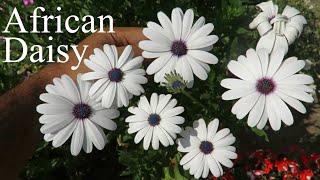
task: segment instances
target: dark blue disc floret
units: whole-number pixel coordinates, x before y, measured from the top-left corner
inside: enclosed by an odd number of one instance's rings
[[[148,119],[148,121],[151,126],[155,126],[159,124],[161,119],[159,115],[157,114],[151,114]]]
[[[79,103],[74,106],[72,114],[73,114],[76,119],[82,120],[90,117],[92,113],[91,107],[89,105],[81,103]]]
[[[213,144],[211,142],[207,141],[202,141],[199,148],[200,148],[201,152],[205,154],[210,154],[213,150]]]
[[[123,76],[123,72],[119,69],[117,68],[115,68],[111,70],[108,72],[108,74],[110,81],[115,82],[119,82],[121,81]]]

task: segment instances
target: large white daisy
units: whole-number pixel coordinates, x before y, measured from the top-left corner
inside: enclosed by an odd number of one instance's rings
[[[127,117],[125,121],[129,123],[128,134],[137,133],[133,141],[137,144],[143,139],[143,146],[146,151],[149,147],[151,142],[153,149],[159,149],[159,142],[166,147],[174,144],[174,139],[176,139],[176,134],[181,132],[181,128],[177,125],[184,123],[185,119],[178,115],[184,112],[184,108],[180,106],[176,107],[177,103],[177,99],[171,99],[172,95],[171,94],[165,95],[158,95],[155,93],[153,93],[149,103],[145,96],[140,97],[140,100],[137,107],[131,107],[127,110],[134,115]]]
[[[111,120],[119,116],[119,111],[115,109],[107,109],[102,107],[100,102],[97,102],[89,98],[88,93],[91,86],[91,83],[80,80],[80,75],[78,75],[76,85],[69,76],[64,75],[60,78],[54,78],[53,83],[46,86],[47,93],[40,94],[40,99],[46,103],[37,106],[37,112],[43,114],[38,121],[43,124],[40,130],[44,134],[44,139],[48,142],[52,141],[53,147],[58,147],[65,143],[72,134],[71,147],[70,149],[73,156],[78,155],[82,148],[86,153],[90,153],[93,149],[93,145],[99,150],[103,149],[106,143],[106,137],[102,128],[114,131],[117,127],[116,123]]]
[[[303,25],[307,23],[306,19],[302,16],[298,10],[293,7],[287,5],[283,10],[282,14],[278,14],[278,6],[271,1],[267,1],[269,2],[264,2],[257,5],[262,11],[250,24],[249,26],[252,30],[256,28],[261,36],[262,36],[257,45],[257,49],[266,48],[270,53],[273,49],[284,48],[286,53],[288,50],[288,46],[294,42],[297,37],[299,37],[303,29]]]
[[[178,151],[186,153],[180,161],[180,165],[182,165],[185,170],[189,169],[189,173],[198,179],[202,176],[202,178],[206,178],[208,175],[210,170],[212,174],[216,177],[223,175],[223,170],[221,164],[229,168],[233,167],[233,162],[229,159],[236,159],[237,155],[235,152],[236,148],[232,145],[236,140],[228,128],[225,128],[219,131],[218,132],[219,120],[215,119],[209,123],[207,128],[203,119],[199,119],[193,123],[193,128],[187,127],[181,134],[182,138],[177,139],[178,147]]]
[[[87,59],[84,60],[85,65],[93,71],[82,75],[82,80],[97,80],[92,86],[89,91],[89,96],[97,100],[98,101],[102,101],[102,106],[108,108],[114,105],[118,107],[128,106],[130,100],[134,95],[138,96],[145,91],[141,85],[147,83],[147,79],[145,76],[145,70],[141,68],[143,58],[140,56],[133,58],[133,53],[132,46],[126,46],[120,57],[118,57],[117,48],[113,45],[109,45],[107,44],[103,46],[103,51],[98,48],[94,49],[94,54],[89,57],[89,60]]]
[[[184,79],[189,82],[188,87],[192,87],[194,80],[194,74],[203,81],[208,77],[207,73],[211,70],[208,64],[215,64],[219,61],[216,56],[208,52],[218,40],[217,35],[210,35],[214,28],[212,23],[205,24],[205,17],[200,17],[193,25],[194,15],[193,10],[189,9],[185,13],[179,8],[172,9],[171,20],[162,12],[158,12],[158,18],[161,25],[153,22],[147,22],[147,28],[143,28],[143,34],[150,39],[139,42],[139,47],[144,50],[142,54],[144,58],[157,58],[147,67],[147,73],[150,75],[155,74],[154,79],[155,82],[165,82],[165,74],[175,71],[180,74],[181,74]]]
[[[269,56],[267,50],[263,49],[257,51],[250,49],[246,52],[246,56],[239,56],[237,61],[232,60],[228,65],[229,71],[241,79],[231,78],[225,79],[220,83],[224,87],[230,89],[222,95],[222,99],[229,100],[239,99],[232,108],[232,113],[236,115],[238,119],[243,119],[248,113],[248,124],[251,128],[256,126],[260,129],[264,128],[268,120],[273,130],[279,130],[281,127],[281,120],[288,126],[292,125],[294,120],[291,112],[287,105],[287,104],[302,113],[306,113],[306,110],[304,106],[300,101],[311,103],[313,99],[311,95],[312,89],[308,84],[312,84],[314,82],[312,77],[304,74],[295,74],[304,68],[305,61],[299,60],[295,57],[291,57],[283,61],[284,55],[283,50],[276,50]]]

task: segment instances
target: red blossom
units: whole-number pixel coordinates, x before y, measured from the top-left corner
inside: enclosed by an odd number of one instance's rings
[[[312,170],[308,169],[301,171],[299,175],[300,180],[310,180],[314,175]]]

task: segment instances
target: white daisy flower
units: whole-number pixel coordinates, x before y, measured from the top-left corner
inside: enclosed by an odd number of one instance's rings
[[[281,127],[281,121],[282,121],[289,126],[293,124],[294,120],[291,112],[287,105],[287,104],[302,113],[306,113],[306,110],[304,106],[300,101],[311,103],[313,99],[311,95],[312,89],[308,84],[312,84],[314,82],[312,77],[304,74],[295,74],[305,67],[305,61],[299,60],[295,57],[291,57],[283,61],[284,55],[283,50],[276,50],[269,56],[267,50],[261,49],[257,51],[250,49],[246,53],[247,57],[243,56],[239,56],[237,61],[232,60],[228,65],[229,71],[241,79],[230,78],[224,79],[221,83],[221,85],[226,88],[230,89],[222,95],[222,99],[229,100],[239,99],[232,108],[232,113],[236,115],[238,119],[243,119],[248,113],[248,124],[251,128],[256,126],[260,129],[264,128],[268,120],[273,130],[279,130]]]
[[[140,101],[138,103],[138,107],[131,107],[127,110],[134,115],[127,117],[125,121],[129,123],[128,134],[137,133],[133,141],[137,144],[143,139],[143,146],[146,151],[149,147],[151,142],[153,149],[159,149],[159,142],[166,147],[174,144],[174,139],[176,139],[176,134],[181,132],[181,128],[177,125],[184,123],[185,119],[178,115],[184,112],[184,108],[181,106],[176,107],[177,103],[177,99],[171,99],[172,95],[171,94],[165,95],[162,94],[158,96],[156,93],[153,93],[149,102],[145,96],[140,97]]]
[[[84,60],[85,65],[93,71],[82,75],[82,80],[97,80],[92,86],[89,91],[89,96],[97,100],[98,101],[102,101],[102,106],[108,108],[109,108],[113,105],[118,106],[116,107],[128,106],[129,102],[133,95],[138,96],[145,91],[141,85],[147,83],[147,79],[145,76],[145,70],[141,68],[143,58],[140,56],[133,58],[132,46],[127,46],[119,57],[115,46],[107,44],[103,46],[103,51],[98,48],[94,49],[94,54],[89,57],[89,60],[87,59]]]
[[[261,36],[262,36],[257,45],[257,49],[265,48],[269,50],[269,54],[273,49],[284,48],[286,53],[288,50],[288,46],[294,42],[296,38],[300,36],[303,29],[303,25],[307,23],[306,19],[302,16],[298,10],[293,7],[287,5],[283,10],[282,14],[278,14],[278,6],[274,4],[272,1],[264,2],[257,5],[262,11],[250,24],[249,27],[253,29],[257,28]]]
[[[177,139],[178,147],[178,151],[186,153],[180,161],[180,165],[182,165],[184,170],[188,170],[189,168],[189,173],[198,179],[202,176],[202,178],[206,178],[208,175],[210,170],[212,174],[216,177],[223,175],[223,170],[221,164],[229,168],[233,167],[233,163],[230,159],[237,159],[236,148],[232,145],[236,140],[228,128],[225,128],[219,131],[218,132],[219,120],[215,119],[209,123],[207,128],[204,119],[199,119],[193,123],[193,128],[187,127],[181,134],[182,138]]]
[[[49,93],[44,93],[40,95],[40,99],[46,103],[37,106],[37,112],[43,114],[38,121],[43,124],[40,130],[44,134],[44,139],[48,142],[52,141],[52,145],[55,147],[59,147],[65,143],[72,134],[71,147],[70,149],[73,156],[78,155],[82,148],[86,153],[90,153],[92,151],[93,145],[99,150],[103,149],[107,141],[103,128],[113,131],[117,128],[116,122],[111,121],[119,116],[119,111],[115,109],[107,109],[102,107],[100,102],[97,102],[89,98],[88,93],[92,83],[86,82],[81,80],[80,75],[77,78],[77,83],[76,85],[69,76],[64,75],[60,78],[53,78],[53,84],[46,85],[46,91]]]
[[[155,82],[165,82],[165,74],[175,71],[182,75],[183,79],[190,83],[187,87],[192,87],[194,80],[194,73],[200,80],[205,80],[207,79],[210,68],[208,64],[215,64],[219,61],[216,56],[208,52],[218,40],[217,35],[209,35],[213,30],[215,26],[211,23],[205,24],[205,17],[200,17],[193,25],[194,15],[193,10],[189,9],[184,13],[179,7],[172,10],[171,20],[162,12],[158,12],[158,18],[161,25],[153,22],[147,22],[147,28],[143,28],[143,34],[150,39],[139,42],[139,47],[144,50],[142,54],[144,58],[156,58],[148,67],[146,71],[150,75],[155,74],[154,79]]]

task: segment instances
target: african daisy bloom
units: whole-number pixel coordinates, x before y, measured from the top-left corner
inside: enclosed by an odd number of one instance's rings
[[[177,142],[178,146],[178,151],[181,152],[186,153],[180,161],[180,165],[182,165],[184,170],[188,170],[189,168],[189,173],[198,179],[199,177],[206,178],[208,175],[210,170],[212,174],[216,177],[223,175],[223,170],[221,165],[231,168],[233,166],[233,162],[229,159],[236,159],[237,155],[235,152],[236,148],[232,145],[236,140],[228,128],[223,129],[218,131],[219,121],[218,119],[215,119],[209,123],[207,128],[205,122],[202,118],[193,123],[193,128],[187,127],[181,134],[182,138],[178,138]]]
[[[129,124],[128,134],[136,133],[134,141],[137,145],[143,138],[143,147],[146,151],[152,143],[152,148],[156,150],[159,149],[159,142],[166,147],[174,144],[174,139],[176,139],[176,134],[181,132],[181,128],[177,125],[184,123],[185,119],[178,115],[185,111],[181,105],[176,107],[177,103],[177,99],[171,99],[172,95],[171,94],[165,95],[162,94],[160,95],[153,93],[149,102],[145,96],[140,97],[140,101],[138,103],[138,107],[131,107],[127,110],[134,115],[127,117],[125,121]]]
[[[45,103],[37,106],[37,112],[43,114],[38,121],[43,124],[40,130],[44,134],[44,139],[48,142],[52,141],[52,145],[55,147],[59,147],[65,143],[72,134],[70,151],[71,149],[71,154],[75,156],[79,154],[82,148],[86,153],[90,153],[93,149],[93,145],[99,150],[103,149],[106,143],[106,137],[102,128],[113,131],[117,128],[117,124],[111,120],[119,116],[119,111],[115,109],[107,109],[102,107],[100,102],[97,102],[89,98],[88,93],[91,86],[90,82],[82,81],[79,74],[77,78],[77,85],[69,76],[64,75],[60,78],[54,78],[53,83],[46,86],[47,93],[40,94],[40,99]]]
[[[209,64],[215,64],[219,61],[216,56],[208,52],[218,40],[217,35],[210,35],[214,28],[212,23],[205,24],[205,18],[201,17],[193,24],[194,16],[193,10],[189,9],[184,13],[180,8],[172,9],[171,20],[162,12],[158,12],[158,18],[161,25],[154,22],[147,22],[147,28],[143,28],[143,34],[150,39],[139,42],[139,47],[144,50],[142,54],[144,58],[156,58],[148,67],[146,71],[149,75],[155,74],[154,77],[154,81],[158,83],[161,82],[165,82],[165,74],[175,71],[182,75],[183,79],[189,83],[187,87],[192,87],[194,80],[194,73],[200,80],[206,80],[208,76],[207,74],[210,70]]]
[[[257,28],[261,36],[262,36],[257,45],[257,50],[263,48],[268,49],[270,53],[273,49],[284,48],[286,53],[288,50],[288,46],[294,42],[296,38],[298,38],[301,34],[303,29],[303,25],[307,24],[306,19],[302,16],[298,10],[293,7],[287,5],[283,10],[282,14],[278,14],[278,6],[274,4],[271,0],[267,2],[264,2],[257,5],[262,11],[250,24],[249,27],[253,29]]]
[[[82,75],[82,79],[87,81],[93,80],[97,80],[92,86],[89,91],[89,96],[97,100],[98,101],[102,101],[102,106],[108,108],[114,105],[118,107],[128,106],[129,102],[133,95],[138,96],[145,91],[141,85],[147,83],[147,79],[145,76],[145,70],[141,68],[143,58],[140,56],[133,58],[132,46],[127,46],[119,57],[115,46],[107,44],[103,46],[103,51],[99,48],[94,49],[94,54],[89,57],[89,60],[87,59],[84,60],[85,65],[93,71]]]
[[[222,99],[229,100],[240,99],[233,105],[232,112],[238,119],[242,119],[249,113],[247,122],[250,127],[256,127],[263,130],[268,120],[273,130],[279,130],[281,127],[281,121],[282,121],[289,126],[293,124],[294,120],[291,112],[287,105],[287,104],[301,113],[306,113],[306,110],[304,106],[300,101],[311,103],[314,100],[311,94],[312,88],[307,84],[311,84],[314,82],[312,77],[304,74],[295,74],[304,68],[305,61],[299,60],[295,57],[291,57],[283,61],[284,55],[284,50],[275,50],[269,57],[267,50],[263,49],[257,51],[250,49],[246,52],[246,56],[239,56],[237,61],[232,60],[228,65],[228,70],[240,79],[232,78],[224,79],[221,83],[221,85],[229,90],[222,95]]]

